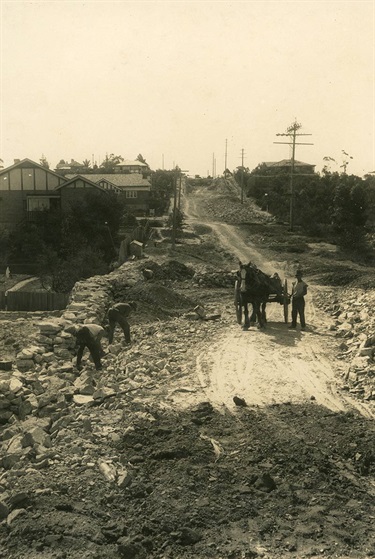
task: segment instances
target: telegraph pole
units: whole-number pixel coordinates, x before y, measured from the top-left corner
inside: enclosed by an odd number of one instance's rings
[[[241,204],[243,204],[243,198],[244,184],[243,186],[244,180],[244,148],[242,148],[242,158],[241,175]]]
[[[173,210],[172,221],[172,237],[171,239],[172,243],[172,247],[174,250],[175,246],[176,236],[176,217],[177,197],[177,169],[175,169],[175,172],[173,176],[174,196]]]
[[[175,171],[173,178],[174,184],[174,202],[173,206],[172,225],[172,248],[175,248],[176,236],[177,222],[176,224],[177,216],[177,198],[178,200],[178,208],[180,211],[181,191],[182,173],[187,173],[189,170],[182,170],[176,166]],[[177,196],[177,179],[179,176],[179,192]]]
[[[224,174],[224,178],[226,178],[227,162],[227,138],[225,141],[225,163]]]
[[[276,144],[287,144],[292,146],[291,170],[290,175],[290,231],[294,231],[294,178],[295,156],[295,145],[314,145],[311,143],[296,142],[296,136],[311,136],[311,134],[296,133],[302,127],[296,120],[292,125],[288,127],[286,133],[279,133],[275,135],[280,136],[290,136],[290,142],[273,142]]]
[[[182,176],[180,173],[179,179],[179,183],[178,200],[178,208],[180,211],[181,203],[181,194],[182,180]]]

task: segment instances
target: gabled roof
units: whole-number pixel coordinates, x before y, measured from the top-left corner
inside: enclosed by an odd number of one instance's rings
[[[149,167],[148,164],[142,162],[138,160],[125,160],[115,165],[118,166],[134,166]]]
[[[69,180],[68,180],[64,183],[56,187],[55,186],[55,190],[59,190],[68,186],[72,184],[78,180],[81,180],[90,186],[95,188],[104,192],[107,192],[107,190],[103,188],[98,184],[88,179],[85,176],[77,174],[79,175],[75,175]]]
[[[265,162],[264,164],[268,167],[290,167],[291,165],[291,159],[284,159],[278,162]],[[315,167],[315,165],[295,160],[294,163],[294,167]]]
[[[56,169],[69,169],[77,167],[87,168],[87,166],[83,165],[85,164],[72,160],[69,162],[59,163],[56,165]]]
[[[60,170],[71,170],[71,169],[70,165],[62,164],[57,164],[56,167],[56,171],[57,169]]]
[[[1,169],[0,170],[0,174],[11,171],[12,170],[18,168],[26,168],[29,166],[36,167],[41,169],[63,180],[66,180],[64,176],[59,174],[54,171],[39,164],[27,158],[24,159],[8,167]]]
[[[100,174],[98,173],[94,173],[90,174],[81,174],[80,176],[92,181],[98,183],[104,180],[109,183],[120,188],[129,188],[146,187],[150,187],[151,185],[149,180],[145,179],[141,175],[134,173],[135,174],[107,173]],[[77,175],[66,174],[68,175],[64,176],[69,179]]]

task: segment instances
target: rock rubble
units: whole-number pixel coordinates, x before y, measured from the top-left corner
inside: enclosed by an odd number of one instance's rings
[[[0,449],[0,537],[8,546],[3,556],[10,558],[14,548],[27,550],[16,559],[47,557],[129,557],[277,557],[269,549],[296,551],[301,541],[338,556],[347,544],[356,549],[364,549],[371,511],[370,497],[363,490],[366,480],[357,481],[357,471],[366,476],[372,467],[366,461],[373,444],[364,419],[352,422],[348,414],[333,414],[317,406],[273,406],[266,412],[251,409],[239,398],[236,416],[215,411],[207,401],[190,410],[189,395],[200,389],[199,380],[186,382],[193,364],[193,349],[235,320],[232,299],[218,308],[180,295],[169,278],[145,277],[139,264],[130,262],[105,278],[99,277],[77,284],[67,309],[60,316],[39,322],[37,331],[19,348],[14,369],[1,372],[0,411],[4,413]],[[177,303],[179,312],[163,321],[132,322],[133,345],[125,345],[121,331],[116,330],[114,344],[106,346],[103,371],[96,372],[87,354],[81,375],[74,369],[74,339],[64,331],[68,325],[86,322],[102,323],[108,307],[116,297],[126,297],[130,294],[141,298],[140,312],[149,313],[150,304],[172,309]],[[364,359],[370,369],[372,356],[366,354],[373,325],[372,300],[366,293],[348,293],[339,300],[325,298],[326,311],[332,314],[332,328],[341,347],[341,355]],[[203,292],[207,285],[228,286],[233,280],[232,271],[222,272],[201,267],[191,278],[179,280],[179,291],[196,286],[195,292]],[[176,400],[186,404],[186,412],[176,414],[173,405]],[[361,302],[353,316],[351,303]],[[263,547],[254,545],[259,539]]]
[[[187,301],[187,308],[175,318],[164,323],[161,329],[157,324],[144,327],[136,325],[132,326],[132,334],[137,343],[132,348],[125,345],[120,331],[103,359],[105,366],[103,373],[95,371],[88,355],[83,370],[79,376],[73,365],[75,338],[64,330],[73,324],[89,322],[102,323],[108,307],[113,299],[113,289],[139,296],[147,280],[140,278],[141,267],[129,263],[106,278],[99,276],[76,284],[69,305],[60,316],[38,322],[38,331],[32,336],[31,344],[17,352],[14,370],[2,372],[0,387],[0,423],[5,426],[1,440],[0,464],[6,470],[10,470],[17,464],[29,461],[34,469],[48,467],[62,451],[55,446],[58,441],[66,443],[70,441],[69,431],[79,420],[81,413],[87,414],[87,410],[104,405],[106,409],[121,410],[126,409],[126,400],[119,397],[149,386],[159,388],[164,397],[169,397],[166,388],[174,378],[180,379],[191,364],[186,359],[187,346],[193,346],[217,327],[221,314],[215,309],[206,309],[169,290],[166,294],[165,304],[181,306],[181,301]],[[153,287],[160,293],[161,286],[156,283],[148,284],[149,288],[147,292],[151,301],[160,302],[152,299]],[[84,430],[91,431],[90,419],[86,415],[83,421]],[[123,471],[117,468],[116,480],[123,476]],[[97,463],[97,457],[90,457],[89,462]],[[185,335],[181,338],[180,331],[185,331]]]
[[[320,304],[324,310],[332,316],[333,322],[331,328],[338,340],[338,359],[343,362],[342,367],[343,388],[360,399],[369,400],[375,400],[375,314],[374,310],[375,302],[375,291],[349,288],[333,291],[327,299],[321,298]]]

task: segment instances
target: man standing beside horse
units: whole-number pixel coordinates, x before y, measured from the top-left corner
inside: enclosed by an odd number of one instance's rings
[[[302,271],[297,269],[296,276],[296,280],[293,284],[292,293],[292,323],[289,327],[289,329],[295,329],[297,325],[297,316],[299,315],[301,326],[301,330],[305,330],[306,326],[305,317],[305,301],[304,297],[307,293],[308,285],[303,281],[302,276]]]

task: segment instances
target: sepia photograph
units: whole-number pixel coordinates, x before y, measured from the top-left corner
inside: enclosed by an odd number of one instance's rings
[[[0,0],[0,559],[375,559],[375,0]]]

